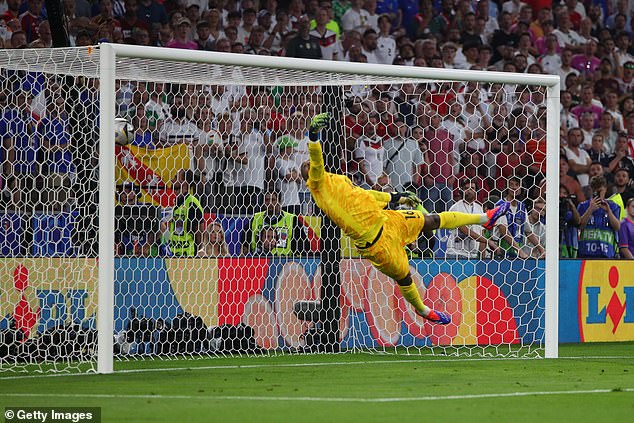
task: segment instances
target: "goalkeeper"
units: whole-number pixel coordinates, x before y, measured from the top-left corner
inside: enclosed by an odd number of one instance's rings
[[[387,205],[407,205],[414,207],[420,206],[421,202],[414,193],[389,193],[363,189],[354,185],[349,178],[343,175],[333,174],[325,171],[321,145],[318,140],[319,132],[328,125],[331,118],[327,112],[314,116],[310,126],[308,148],[310,159],[302,164],[301,173],[318,207],[351,238],[362,256],[370,260],[376,268],[396,281],[403,296],[415,309],[419,315],[435,323],[444,324],[450,323],[451,319],[447,313],[431,309],[423,303],[409,271],[409,262],[404,246],[416,240],[422,232],[428,232],[440,228],[453,229],[464,225],[480,224],[490,230],[499,218],[508,212],[509,203],[505,202],[484,214],[470,214],[455,212],[445,212],[438,214],[425,214],[419,210],[386,210]]]

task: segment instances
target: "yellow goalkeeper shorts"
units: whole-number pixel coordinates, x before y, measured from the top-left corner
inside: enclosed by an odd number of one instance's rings
[[[409,272],[409,259],[404,247],[418,239],[424,225],[425,218],[423,213],[417,210],[399,210],[397,211],[387,210],[381,212],[386,215],[387,219],[383,226],[382,231],[374,243],[368,246],[356,245],[361,255],[365,258],[371,261],[374,266],[383,273],[397,281],[406,277]]]

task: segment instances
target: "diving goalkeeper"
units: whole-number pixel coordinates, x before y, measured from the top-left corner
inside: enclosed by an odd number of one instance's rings
[[[481,224],[488,229],[492,228],[497,220],[508,212],[509,203],[505,202],[484,214],[469,214],[457,212],[445,212],[438,214],[426,214],[418,210],[385,210],[388,205],[394,206],[404,204],[414,207],[419,206],[421,202],[413,193],[389,193],[363,189],[354,185],[347,176],[326,172],[321,145],[318,139],[319,132],[328,125],[331,118],[327,112],[315,116],[310,124],[308,149],[310,160],[303,163],[301,167],[301,173],[318,207],[351,238],[361,255],[370,261],[379,270],[396,281],[403,296],[415,309],[417,314],[435,323],[444,324],[450,323],[451,319],[447,313],[431,309],[424,305],[409,270],[409,261],[404,247],[417,239],[421,232],[429,232],[439,228],[453,229],[465,225]]]

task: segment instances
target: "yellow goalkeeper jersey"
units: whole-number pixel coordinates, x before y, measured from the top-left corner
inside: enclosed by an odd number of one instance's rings
[[[310,162],[310,168],[307,186],[311,193],[317,206],[339,227],[356,242],[372,242],[388,217],[383,212],[391,197],[389,193],[363,189],[354,185],[347,176],[330,173],[325,171],[322,149],[320,142],[309,142],[308,147]]]

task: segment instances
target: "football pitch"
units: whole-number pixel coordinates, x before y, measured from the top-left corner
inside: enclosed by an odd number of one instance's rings
[[[190,360],[115,362],[116,373],[111,375],[24,375],[0,373],[0,408],[11,407],[101,407],[102,422],[351,422],[421,421],[494,422],[632,421],[634,414],[634,343],[630,343],[566,344],[560,346],[560,359],[500,359],[355,353],[331,355],[286,355],[274,357],[239,357]]]

